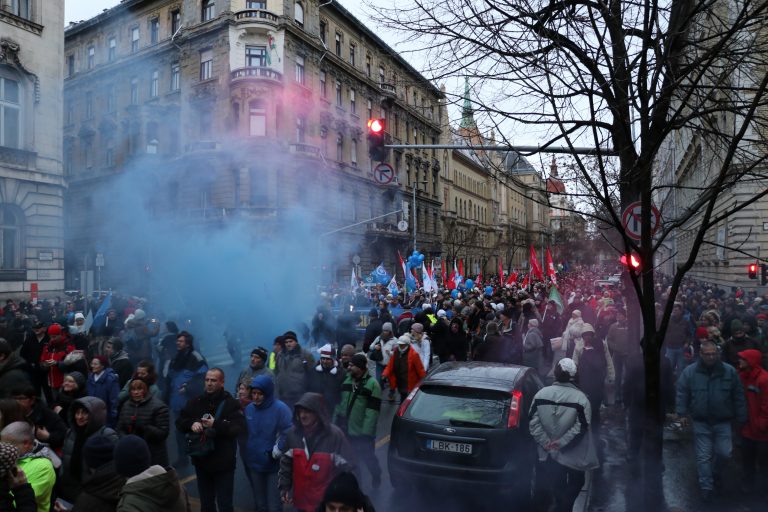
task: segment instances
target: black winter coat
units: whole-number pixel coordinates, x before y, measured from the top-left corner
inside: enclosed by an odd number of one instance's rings
[[[35,426],[44,426],[51,436],[46,442],[52,449],[57,450],[62,447],[67,430],[67,425],[58,414],[57,414],[37,400],[30,414],[27,419]]]
[[[90,512],[94,511],[105,512],[115,512],[119,499],[119,493],[125,484],[126,479],[116,473],[112,461],[98,468],[83,481],[81,494],[77,497],[72,512]]]
[[[35,495],[33,489],[29,483],[11,489],[9,485],[5,480],[0,483],[0,511],[7,512],[36,512],[37,506],[35,500]]]
[[[189,400],[180,413],[180,417],[176,421],[176,426],[181,436],[192,431],[192,424],[200,421],[203,415],[208,414],[215,417],[218,406],[224,400],[225,404],[219,417],[215,421],[212,428],[205,429],[205,436],[214,439],[215,450],[207,456],[192,458],[193,463],[197,468],[210,473],[226,471],[235,469],[236,461],[237,437],[245,431],[245,419],[238,400],[232,397],[225,389],[212,394],[206,393],[200,396]]]
[[[14,388],[25,385],[31,384],[31,382],[25,361],[20,357],[11,352],[4,362],[0,363],[0,398],[10,398]]]
[[[117,425],[117,431],[121,436],[132,434],[143,438],[147,443],[150,449],[152,465],[169,466],[169,460],[166,442],[169,434],[170,417],[168,406],[150,394],[142,401],[137,403],[130,399],[123,403]]]

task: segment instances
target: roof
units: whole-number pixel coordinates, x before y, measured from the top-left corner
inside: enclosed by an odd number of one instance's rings
[[[525,157],[514,151],[509,151],[503,152],[502,150],[503,160],[503,167],[504,171],[513,174],[539,174],[536,170]]]
[[[532,369],[524,366],[476,361],[472,362],[446,362],[431,371],[422,384],[439,384],[453,386],[475,387],[510,391],[516,388],[518,383],[527,372]]]
[[[564,194],[566,191],[565,185],[562,181],[557,178],[550,177],[546,181],[547,188],[547,192],[552,193],[560,194]]]

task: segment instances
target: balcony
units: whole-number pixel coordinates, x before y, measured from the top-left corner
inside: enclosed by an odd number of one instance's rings
[[[396,224],[385,222],[370,222],[366,224],[366,234],[380,236],[403,238],[408,238],[411,233],[407,230],[403,232],[398,229]]]
[[[246,32],[259,33],[265,33],[269,31],[277,29],[279,21],[279,16],[269,11],[258,9],[249,9],[240,11],[234,13],[236,27],[244,29]]]
[[[231,72],[231,85],[242,81],[264,81],[281,84],[283,81],[283,77],[281,73],[269,67],[262,67],[255,66],[251,67],[245,67],[236,69]]]
[[[318,158],[320,155],[320,148],[316,146],[308,144],[302,143],[294,143],[289,145],[290,153],[298,156],[307,157]]]
[[[396,97],[396,88],[394,84],[386,83],[380,83],[379,86],[381,92],[384,97],[395,99]]]
[[[3,146],[0,146],[0,163],[7,164],[11,166],[30,169],[36,167],[36,161],[37,153]]]

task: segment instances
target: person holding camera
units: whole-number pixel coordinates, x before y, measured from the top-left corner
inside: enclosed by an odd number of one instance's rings
[[[279,512],[283,509],[278,484],[279,460],[285,448],[286,436],[292,425],[292,411],[285,403],[275,398],[273,378],[267,374],[254,377],[249,387],[251,402],[244,410],[247,433],[247,440],[241,450],[245,471],[253,491],[256,512]]]
[[[190,399],[180,413],[176,426],[180,434],[186,436],[188,452],[195,467],[202,512],[233,512],[234,477],[236,462],[237,438],[245,429],[245,420],[238,400],[224,389],[225,373],[219,368],[213,368],[205,374],[205,392],[200,396]]]
[[[0,510],[10,512],[35,512],[37,507],[34,491],[28,482],[25,473],[17,467],[17,461],[19,454],[18,448],[10,443],[0,442]]]

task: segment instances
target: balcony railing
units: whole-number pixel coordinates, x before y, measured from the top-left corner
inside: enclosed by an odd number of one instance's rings
[[[231,81],[234,81],[246,79],[263,79],[281,83],[283,79],[283,77],[281,73],[271,68],[256,66],[252,66],[250,67],[239,68],[231,71]]]
[[[235,20],[238,25],[251,26],[258,28],[263,25],[267,28],[277,28],[279,21],[279,16],[269,11],[258,9],[247,9],[235,13]]]
[[[381,91],[385,96],[389,96],[394,98],[396,95],[396,88],[394,84],[386,83],[380,83],[379,86]]]
[[[308,144],[302,143],[294,143],[289,145],[291,153],[299,155],[317,157],[320,155],[320,148],[316,146]]]

